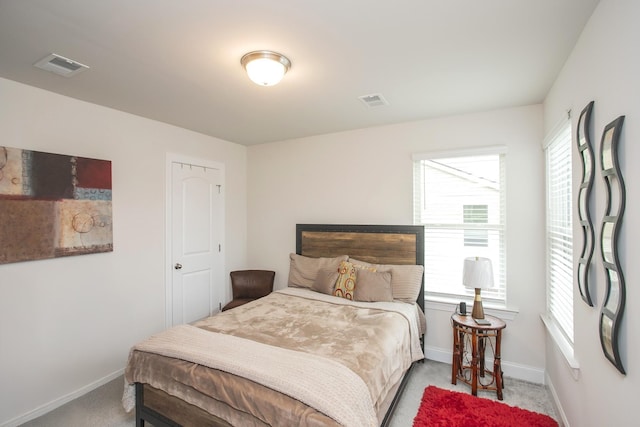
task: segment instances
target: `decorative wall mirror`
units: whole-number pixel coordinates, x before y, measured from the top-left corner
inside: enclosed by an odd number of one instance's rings
[[[602,137],[600,149],[601,173],[605,183],[606,191],[606,209],[603,217],[600,238],[602,260],[605,272],[606,286],[604,301],[600,314],[600,340],[605,355],[614,366],[624,375],[625,371],[620,357],[618,341],[620,326],[625,304],[625,283],[623,274],[617,254],[617,242],[625,206],[625,184],[618,164],[617,147],[625,116],[620,116],[605,127]]]
[[[590,267],[595,245],[595,238],[593,226],[590,213],[591,197],[591,190],[592,190],[595,164],[590,135],[591,113],[595,101],[591,101],[582,111],[579,117],[576,136],[578,148],[582,162],[582,179],[578,191],[578,211],[579,221],[583,234],[583,246],[577,267],[577,278],[580,294],[583,300],[590,306],[594,305],[591,297],[591,293],[589,287],[589,279]]]

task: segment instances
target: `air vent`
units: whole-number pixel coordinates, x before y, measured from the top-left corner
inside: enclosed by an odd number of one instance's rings
[[[365,95],[358,97],[367,107],[372,108],[384,106],[388,106],[389,104],[387,100],[379,93],[375,94]]]
[[[90,67],[78,62],[53,53],[34,64],[35,67],[66,77],[70,77]]]

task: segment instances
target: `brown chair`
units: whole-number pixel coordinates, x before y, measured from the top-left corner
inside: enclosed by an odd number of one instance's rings
[[[233,299],[221,309],[225,311],[265,296],[272,292],[274,283],[275,271],[263,270],[243,270],[239,271],[233,271],[230,273]]]

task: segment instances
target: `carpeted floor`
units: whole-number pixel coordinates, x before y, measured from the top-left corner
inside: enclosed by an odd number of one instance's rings
[[[79,398],[60,407],[41,417],[24,424],[25,427],[83,427],[87,426],[108,427],[135,427],[134,413],[126,414],[121,405],[123,386],[123,379],[120,377]],[[425,363],[416,365],[405,392],[391,422],[391,427],[407,427],[411,426],[420,404],[425,387],[429,385],[434,385],[441,388],[455,390],[470,393],[470,388],[464,384],[450,385],[451,365],[427,360]],[[560,422],[554,411],[554,407],[549,391],[543,386],[506,378],[503,403],[550,415]],[[479,396],[496,400],[496,392],[479,392]]]

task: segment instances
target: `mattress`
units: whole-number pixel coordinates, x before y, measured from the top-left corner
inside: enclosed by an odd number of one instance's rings
[[[156,335],[133,347],[124,376],[128,384],[142,383],[196,407],[228,424],[248,426],[281,425],[329,426],[364,426],[379,425],[387,409],[389,398],[413,362],[424,358],[419,339],[424,330],[418,305],[401,302],[356,302],[299,288],[287,288],[250,303],[188,325],[183,325]]]

